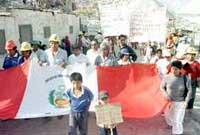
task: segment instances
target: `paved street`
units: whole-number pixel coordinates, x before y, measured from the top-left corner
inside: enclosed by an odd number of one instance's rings
[[[42,118],[26,120],[12,120],[1,122],[0,123],[0,135],[66,135],[67,133],[67,124],[68,118],[66,115],[64,118],[60,120],[55,117],[51,119],[52,120]],[[167,126],[164,120],[164,116],[159,116],[149,119],[125,119],[124,123],[119,125],[118,126],[119,135],[171,135],[171,129],[167,128]],[[187,114],[186,116],[184,128],[185,128],[185,135],[199,135],[200,131],[199,120],[200,115],[197,112],[200,110],[195,110],[194,114],[190,116]],[[89,124],[89,135],[97,135],[97,128],[95,122],[95,118],[94,113],[90,113]]]
[[[68,116],[63,117],[61,120],[56,117],[54,117],[50,119],[41,118],[26,120],[16,120],[0,121],[0,135],[67,135]],[[160,115],[149,119],[124,119],[124,123],[118,125],[118,127],[119,135],[171,135],[171,129],[167,127],[163,116]],[[186,113],[186,115],[184,125],[184,135],[199,135],[200,131],[200,99],[200,92],[198,89],[197,94],[197,100],[195,103],[195,108],[193,113],[192,114]],[[89,118],[89,135],[97,135],[97,128],[95,118],[95,114],[91,112]]]

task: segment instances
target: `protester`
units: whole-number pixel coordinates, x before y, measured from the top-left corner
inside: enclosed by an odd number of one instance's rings
[[[21,48],[20,49],[22,57],[19,59],[19,63],[22,63],[31,58],[32,48],[31,49],[31,44],[27,42],[23,42],[21,45]]]
[[[171,54],[174,55],[176,51],[175,48],[175,44],[173,36],[175,35],[171,34],[167,37],[166,44],[166,48],[169,49]]]
[[[120,50],[124,48],[127,48],[130,54],[130,56],[132,60],[132,61],[136,61],[137,60],[137,56],[135,52],[131,47],[127,45],[126,40],[127,39],[126,35],[121,35],[119,36],[119,40],[120,44],[119,42],[120,48]],[[119,54],[118,55],[119,57]]]
[[[145,63],[149,63],[152,58],[153,54],[153,49],[151,45],[151,44],[150,40],[149,42],[147,42],[144,52],[144,61]]]
[[[81,50],[80,46],[74,45],[76,46],[72,46],[72,50],[73,54],[69,56],[68,60],[69,64],[73,65],[76,64],[84,64],[89,65],[90,63],[88,57],[82,53],[81,54]]]
[[[185,54],[179,52],[172,58],[171,62],[179,60],[177,61],[180,61],[183,65],[183,69],[182,67],[181,72],[182,74],[186,74],[186,73],[184,69],[185,65],[187,65],[187,60],[185,58]],[[167,73],[168,75],[171,71],[171,65],[170,63],[167,67]]]
[[[150,63],[154,63],[155,64],[161,59],[163,59],[162,53],[162,49],[157,49],[156,52],[155,56],[152,57],[150,61]]]
[[[130,58],[130,54],[127,48],[124,48],[120,50],[120,60],[118,60],[118,64],[121,65],[125,65],[133,63],[133,62]]]
[[[46,53],[42,50],[40,48],[40,42],[36,40],[35,40],[31,41],[32,52],[31,57],[31,58],[36,60],[40,65],[44,65],[44,64],[48,65],[48,59]]]
[[[166,109],[165,113],[165,117],[166,121],[169,126],[172,126],[172,134],[175,135],[182,135],[183,133],[183,122],[185,114],[185,110],[192,94],[191,81],[187,76],[181,74],[181,72],[180,72],[183,66],[181,62],[179,61],[173,61],[171,64],[171,73],[170,73],[163,78],[161,85],[161,89],[163,92],[167,100],[171,101],[171,105]]]
[[[75,72],[70,75],[70,80],[72,84],[72,88],[68,89],[66,93],[67,98],[69,101],[71,106],[71,110],[69,114],[69,130],[68,134],[71,135],[77,135],[77,129],[79,130],[79,134],[82,135],[87,135],[88,127],[88,112],[90,105],[90,104],[93,99],[93,95],[90,89],[89,89],[82,85],[83,80],[82,79],[82,75],[79,73]]]
[[[116,135],[118,134],[117,130],[116,125],[112,124],[113,125],[105,125],[101,124],[101,126],[99,123],[98,127],[99,135]],[[104,105],[109,104],[109,95],[107,91],[101,91],[99,94],[98,106],[99,105]]]
[[[67,55],[70,56],[71,54],[71,43],[68,36],[65,36],[64,40],[65,46],[65,50],[67,51]]]
[[[12,67],[16,66],[20,64],[19,61],[19,60],[21,56],[17,50],[17,47],[14,41],[13,40],[9,40],[6,42],[5,49],[7,53],[7,54],[4,59],[3,64],[3,69],[8,69]]]
[[[60,40],[58,36],[56,34],[52,34],[49,39],[50,46],[51,47],[44,52],[46,52],[49,64],[50,65],[57,65],[63,68],[65,68],[65,67],[67,64],[67,55],[66,51],[60,48],[59,47]]]
[[[110,55],[112,55],[116,57],[117,57],[117,54],[120,49],[118,45],[117,44],[117,37],[113,36],[109,36],[105,37],[105,38],[103,42],[105,42],[109,47],[109,51]]]
[[[76,39],[76,43],[75,44],[81,48],[82,51],[83,41],[82,43],[83,32],[79,32],[78,37]]]
[[[100,53],[100,51],[96,42],[97,41],[92,41],[91,44],[91,49],[88,50],[86,55],[89,59],[90,62],[93,66],[95,64],[95,60],[96,58]]]
[[[195,99],[196,94],[197,82],[197,78],[200,77],[200,64],[196,59],[195,61],[195,56],[197,52],[196,51],[193,47],[189,47],[191,48],[188,48],[187,52],[186,56],[187,54],[187,61],[188,59],[187,63],[189,63],[184,66],[184,70],[186,71],[186,74],[188,74],[191,80],[192,88],[192,97],[189,102],[187,108],[188,110],[189,108],[189,112],[193,112],[192,111]]]
[[[95,39],[97,42],[97,44],[101,44],[102,43],[104,38],[101,32],[102,31],[98,31],[95,37]]]
[[[171,63],[172,59],[172,55],[168,49],[164,49],[163,52],[163,56],[164,58],[163,59],[159,59],[156,63],[158,71],[159,74],[161,79],[163,79],[164,75],[166,75],[168,72],[167,66]]]
[[[82,39],[82,50],[83,54],[86,54],[88,49],[90,45],[90,41],[91,42],[89,38],[87,33],[85,33],[82,37],[81,41]]]
[[[118,65],[117,60],[113,55],[110,55],[109,50],[110,49],[108,45],[104,42],[103,42],[100,47],[101,54],[96,57],[95,61],[95,65],[100,66],[111,66]]]
[[[138,47],[139,45],[139,48],[140,56],[144,56],[145,43],[139,43]]]

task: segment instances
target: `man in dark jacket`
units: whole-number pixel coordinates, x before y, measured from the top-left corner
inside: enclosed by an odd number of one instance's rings
[[[137,60],[137,56],[135,52],[131,47],[127,45],[126,41],[127,37],[126,35],[120,35],[119,38],[120,46],[120,50],[124,48],[127,48],[129,52],[130,56],[130,58],[133,60],[131,61],[136,61]]]

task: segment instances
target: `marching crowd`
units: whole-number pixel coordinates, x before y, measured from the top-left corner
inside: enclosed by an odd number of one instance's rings
[[[125,65],[133,63],[137,60],[138,57],[135,51],[131,45],[127,43],[128,39],[126,35],[121,35],[117,37],[103,37],[100,32],[95,36],[94,40],[91,41],[86,33],[82,32],[77,37],[75,45],[71,44],[67,36],[61,41],[57,34],[52,34],[49,39],[49,46],[47,49],[41,48],[41,42],[36,40],[29,42],[23,42],[18,52],[17,46],[13,40],[7,41],[5,47],[7,54],[4,60],[2,69],[7,69],[20,64],[29,59],[36,59],[41,66],[56,65],[64,68],[68,65],[72,65],[77,63],[81,64],[101,66],[110,66]],[[162,83],[161,84],[161,89],[166,99],[170,101],[170,106],[166,108],[165,115],[166,121],[169,126],[172,126],[172,134],[183,134],[183,121],[186,109],[192,112],[193,107],[200,74],[200,64],[196,57],[198,54],[197,50],[191,45],[191,37],[170,34],[166,41],[165,45],[161,46],[154,46],[151,41],[150,41],[139,46],[141,51],[141,55],[144,55],[144,63],[151,63],[156,64]],[[68,91],[67,95],[71,102],[73,112],[70,116],[70,134],[74,135],[78,126],[82,135],[86,135],[87,127],[87,120],[82,121],[82,116],[87,118],[85,112],[88,108],[89,104],[93,97],[92,93],[86,89],[82,90],[82,78],[80,74],[74,72],[70,78],[73,85],[74,91]],[[109,135],[108,129],[104,126],[99,127],[100,135]],[[101,102],[103,101],[107,102],[108,96],[107,91],[99,94]],[[87,97],[88,103],[80,104]],[[114,135],[117,135],[116,127],[114,125]],[[89,97],[84,94],[89,93]]]
[[[162,83],[161,84],[161,89],[163,93],[167,100],[171,101],[170,105],[165,111],[165,118],[168,125],[172,127],[172,134],[183,134],[184,132],[183,127],[183,123],[186,109],[191,114],[193,108],[195,99],[197,87],[199,87],[200,73],[200,64],[198,58],[198,52],[192,45],[192,38],[189,37],[180,33],[173,33],[168,36],[165,44],[161,47],[154,51],[151,42],[147,43],[142,52],[144,52],[144,63],[152,63],[156,64]]]

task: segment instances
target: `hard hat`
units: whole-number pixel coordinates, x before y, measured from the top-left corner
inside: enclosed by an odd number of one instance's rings
[[[195,49],[196,48],[190,47],[187,49],[187,54],[196,54],[197,53]]]
[[[120,54],[129,55],[130,54],[128,49],[127,48],[123,48],[120,50]]]
[[[41,45],[40,41],[36,40],[32,40],[30,43],[32,44],[30,45],[36,45],[40,46]]]
[[[49,42],[60,42],[60,40],[57,34],[52,34],[49,39]]]
[[[15,47],[16,47],[16,45],[14,41],[13,40],[9,40],[6,42],[5,49],[5,50],[12,49]]]
[[[30,43],[26,42],[23,42],[21,45],[20,51],[28,51],[32,49]]]

